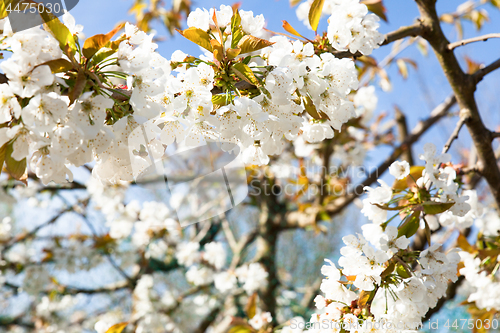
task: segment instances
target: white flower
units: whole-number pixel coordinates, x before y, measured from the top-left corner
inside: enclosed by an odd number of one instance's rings
[[[235,273],[227,271],[228,272],[223,272],[215,274],[214,279],[215,288],[221,292],[222,293],[224,293],[231,290],[235,288],[237,283],[237,278]]]
[[[207,261],[208,263],[212,265],[217,269],[221,269],[225,263],[226,255],[226,253],[222,243],[216,242],[207,243],[204,247],[203,259]]]
[[[389,173],[397,179],[402,179],[406,177],[410,174],[410,166],[408,162],[406,161],[398,162],[400,161],[394,161],[389,168]]]
[[[236,271],[236,274],[240,283],[244,283],[243,288],[249,295],[256,291],[263,286],[268,276],[268,272],[263,268],[261,264],[257,263],[251,263],[251,264],[239,267]]]
[[[219,27],[223,28],[227,26],[231,23],[231,19],[233,15],[233,10],[231,6],[225,5],[221,5],[220,10],[216,10],[213,8],[210,9],[210,22],[215,25],[215,23],[213,20],[214,12],[215,12],[217,23]]]
[[[177,247],[176,257],[180,265],[189,266],[198,261],[200,255],[198,251],[200,246],[199,242],[188,242],[186,243],[180,243]]]
[[[210,18],[209,13],[206,9],[197,8],[196,10],[190,12],[190,13],[187,19],[187,23],[188,27],[193,27],[206,31],[209,29]]]
[[[242,159],[244,163],[252,165],[266,165],[268,164],[270,160],[268,156],[264,153],[261,146],[259,145],[252,145],[248,147],[242,152]]]
[[[402,236],[398,238],[398,231],[397,227],[391,226],[387,226],[385,232],[381,237],[380,242],[380,248],[385,251],[389,251],[392,253],[396,253],[400,249],[406,249],[411,241],[406,238],[406,236]]]
[[[258,37],[261,33],[263,29],[265,24],[265,20],[262,14],[255,16],[252,11],[238,10],[241,18],[241,24],[244,31],[249,34]]]
[[[270,313],[266,312],[262,313],[259,309],[258,311],[248,322],[254,329],[258,330],[262,328],[265,324],[273,322],[272,321],[272,317]]]
[[[366,187],[364,189],[368,193],[367,197],[368,201],[372,204],[384,204],[391,200],[392,196],[392,188],[389,186],[383,181],[379,179],[378,181],[381,185],[382,186],[376,188]]]

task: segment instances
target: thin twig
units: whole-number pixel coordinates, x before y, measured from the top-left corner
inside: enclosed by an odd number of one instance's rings
[[[468,119],[469,118],[463,117],[461,117],[457,123],[455,128],[443,148],[442,154],[447,153],[451,146],[454,140],[458,139],[459,133],[461,129]]]
[[[480,82],[484,77],[485,76],[490,73],[499,68],[500,68],[500,59],[497,59],[497,60],[489,65],[482,68],[477,71],[473,74],[472,75],[476,83]]]
[[[492,33],[481,36],[474,37],[472,38],[466,39],[448,44],[448,50],[452,50],[460,46],[464,46],[464,45],[472,43],[481,41],[485,41],[492,38],[500,38],[500,33]]]

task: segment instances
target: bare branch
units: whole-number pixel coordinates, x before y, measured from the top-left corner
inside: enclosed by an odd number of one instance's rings
[[[80,204],[86,205],[90,199],[86,198],[87,199],[80,200],[75,204],[69,207],[65,208],[60,211],[53,217],[49,220],[39,225],[33,229],[29,232],[23,233],[16,236],[7,241],[6,245],[4,245],[0,253],[3,257],[6,251],[14,245],[19,242],[34,237],[39,230],[45,227],[54,223],[64,214],[72,211],[77,209]]]
[[[494,199],[498,207],[500,207],[500,172],[491,143],[491,133],[485,125],[480,115],[474,95],[477,87],[477,84],[483,76],[500,67],[500,59],[472,75],[466,74],[462,69],[454,53],[448,51],[448,47],[449,43],[441,27],[439,16],[436,11],[436,1],[432,0],[416,0],[421,15],[421,19],[424,30],[421,36],[430,43],[446,77],[457,99],[457,102],[460,108],[461,117],[466,118],[465,126],[466,125],[473,141],[477,152],[478,161],[477,163],[479,170],[488,184]]]
[[[442,153],[447,153],[451,146],[454,140],[458,139],[459,133],[465,122],[469,119],[465,117],[461,117],[457,123],[455,128],[444,146]]]
[[[452,50],[460,46],[464,46],[464,45],[472,43],[481,41],[485,41],[492,38],[500,38],[500,33],[492,33],[481,36],[474,37],[472,38],[466,39],[448,44],[448,50]]]
[[[398,29],[385,35],[385,39],[381,45],[386,45],[398,40],[408,37],[413,37],[420,36],[423,30],[420,22],[418,22],[414,24],[409,26],[405,26]]]
[[[472,75],[475,80],[476,84],[481,81],[484,77],[485,76],[490,73],[499,68],[500,68],[500,59],[497,60],[489,65],[484,67],[473,74]]]
[[[58,293],[66,295],[74,295],[82,293],[87,294],[91,294],[108,293],[130,288],[130,285],[128,281],[124,280],[125,281],[120,281],[106,286],[93,289],[89,288],[80,288],[71,286],[63,285],[57,285],[56,289]],[[20,289],[22,287],[11,283],[7,282],[3,286],[16,290]],[[50,291],[43,291],[42,293],[46,294],[50,294]]]

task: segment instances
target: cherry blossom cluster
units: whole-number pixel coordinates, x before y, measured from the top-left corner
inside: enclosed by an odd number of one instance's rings
[[[382,34],[378,32],[379,23],[379,19],[375,14],[369,13],[367,7],[358,0],[325,0],[323,7],[323,14],[329,15],[327,34],[328,40],[335,49],[341,51],[349,51],[353,53],[359,52],[365,55],[368,55],[383,42],[384,38]],[[310,27],[308,15],[313,0],[307,0],[299,5],[296,11],[297,16],[306,26]]]
[[[244,162],[259,165],[269,163],[269,155],[277,155],[283,151],[285,139],[293,140],[299,137],[308,142],[318,142],[331,137],[350,119],[357,116],[350,94],[358,88],[357,74],[352,59],[339,59],[329,53],[316,52],[313,44],[290,40],[282,36],[271,37],[264,28],[264,17],[242,10],[234,12],[231,7],[222,5],[219,10],[197,9],[188,16],[188,27],[197,33],[196,37],[184,32],[184,36],[210,49],[197,59],[177,50],[169,61],[157,53],[153,38],[128,22],[116,48],[103,48],[93,56],[94,66],[88,73],[87,84],[79,91],[75,85],[75,72],[52,73],[58,61],[89,64],[78,51],[72,59],[62,51],[57,39],[49,32],[37,27],[13,34],[7,19],[0,21],[2,49],[13,54],[0,65],[9,82],[0,86],[1,106],[0,122],[6,125],[0,129],[0,146],[7,144],[13,147],[12,158],[18,161],[28,158],[30,167],[45,184],[51,181],[58,183],[73,179],[69,168],[96,161],[92,174],[103,182],[116,183],[135,180],[133,165],[140,165],[142,170],[149,164],[143,150],[161,158],[167,145],[181,142],[189,146],[201,145],[207,139],[239,144]],[[75,24],[74,19],[67,12],[62,20],[76,37],[83,28]],[[147,147],[141,147],[142,142],[135,130],[143,124],[148,133]],[[238,48],[232,44],[234,38],[242,38]],[[243,81],[251,82],[253,86],[241,88]],[[211,42],[215,48],[205,46],[204,42]],[[234,29],[236,19],[241,28]],[[214,95],[214,89],[223,91]],[[73,97],[76,89],[80,94]]]
[[[479,256],[465,251],[460,251],[459,254],[464,265],[464,267],[460,269],[460,274],[464,276],[470,288],[472,289],[468,297],[467,301],[475,304],[480,309],[492,310],[500,311],[500,273],[498,268],[500,264],[500,254],[495,258],[490,258],[486,264],[481,259]],[[493,267],[493,270],[489,270],[484,266],[489,266]]]
[[[467,203],[468,197],[457,194],[460,189],[456,181],[456,170],[449,166],[450,158],[447,154],[437,155],[435,145],[427,144],[421,157],[426,163],[425,167],[410,167],[406,161],[395,161],[388,170],[397,179],[392,187],[379,179],[381,186],[374,188],[365,188],[368,197],[363,200],[363,213],[373,222],[362,226],[363,234],[343,236],[344,247],[340,250],[341,256],[338,262],[339,268],[330,260],[320,269],[324,277],[320,289],[324,295],[318,295],[315,299],[316,306],[320,311],[312,316],[308,332],[327,332],[344,330],[351,332],[381,332],[391,328],[396,332],[413,330],[419,327],[422,318],[430,308],[435,307],[439,299],[445,295],[449,283],[457,280],[458,263],[464,258],[468,258],[465,268],[469,275],[478,274],[479,259],[475,259],[467,253],[459,255],[458,249],[452,249],[445,253],[441,248],[441,244],[434,243],[421,252],[409,249],[410,237],[414,235],[421,225],[426,228],[430,242],[429,217],[450,212],[453,217],[462,218],[470,213],[471,205]],[[388,224],[398,216],[402,219],[398,227]],[[388,219],[387,211],[397,211],[396,215]],[[471,300],[477,300],[477,293],[471,295]],[[327,329],[324,323],[332,323]],[[482,276],[488,276],[483,271]]]
[[[464,265],[460,270],[460,274],[465,277],[466,282],[468,297],[467,301],[475,305],[478,309],[493,310],[500,311],[500,252],[498,249],[500,233],[500,219],[496,210],[488,210],[479,218],[474,221],[479,230],[478,239],[476,243],[480,245],[484,244],[485,248],[475,248],[478,246],[463,246],[463,251],[458,252]]]
[[[481,215],[481,210],[477,203],[477,196],[474,190],[460,191],[456,169],[449,163],[452,157],[448,154],[437,154],[435,145],[427,142],[424,146],[424,153],[419,156],[426,163],[425,168],[417,168],[415,173],[410,174],[410,167],[407,161],[393,163],[388,171],[397,179],[403,181],[403,187],[394,189],[383,181],[379,180],[380,186],[376,188],[365,188],[368,192],[367,198],[363,200],[362,213],[376,225],[388,223],[388,206],[403,200],[410,200],[410,204],[400,208],[404,209],[408,212],[417,212],[422,211],[430,217],[424,221],[434,230],[440,227],[433,215],[439,215],[439,223],[443,226],[455,225],[460,228],[470,227],[475,219]]]

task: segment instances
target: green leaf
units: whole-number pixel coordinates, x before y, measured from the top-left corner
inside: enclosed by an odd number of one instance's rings
[[[237,45],[244,35],[244,32],[241,25],[241,18],[238,10],[236,10],[233,15],[231,21],[231,31],[232,35],[231,48],[237,48]]]
[[[213,51],[210,41],[211,38],[207,32],[195,27],[191,27],[183,31],[179,30],[177,30],[181,35],[191,41],[205,49],[211,52]]]
[[[365,0],[360,2],[364,4],[367,6],[368,10],[380,17],[383,20],[387,22],[387,18],[385,14],[386,13],[386,9],[383,4],[382,0]]]
[[[245,64],[241,63],[235,63],[237,64],[233,64],[231,68],[234,73],[240,78],[245,81],[258,87],[259,86],[261,85],[257,78],[255,76],[250,67]]]
[[[237,47],[241,49],[241,50],[240,54],[244,54],[249,52],[253,52],[264,48],[274,44],[274,43],[270,42],[270,41],[253,36],[249,35],[244,35],[246,36],[242,37],[240,41],[238,42]]]
[[[70,31],[57,17],[52,14],[47,11],[49,10],[43,10],[40,14],[45,23],[45,25],[59,43],[60,49],[68,55],[72,57],[77,49],[74,36],[72,35]]]
[[[27,170],[26,157],[20,161],[15,160],[12,156],[13,150],[13,141],[9,145],[8,143],[5,153],[5,161],[6,169],[9,175],[16,180],[20,180],[26,183],[27,175]]]
[[[128,322],[123,322],[114,325],[109,328],[105,333],[121,333],[125,328],[128,324]]]
[[[106,34],[98,34],[93,36],[86,39],[82,51],[83,55],[88,59],[90,59],[102,48],[109,42],[117,32],[123,28],[123,24],[118,24],[113,30]]]
[[[411,275],[403,265],[399,264],[397,264],[396,267],[396,272],[400,277],[405,278],[410,278],[411,276]]]
[[[108,43],[97,52],[92,58],[92,62],[97,65],[98,64],[107,58],[115,53],[118,49],[120,43],[125,39],[124,35],[117,40]]]
[[[73,69],[73,64],[67,60],[60,58],[62,59],[51,60],[41,64],[37,66],[47,65],[50,67],[51,71],[53,74],[57,73],[66,72],[72,69]]]
[[[386,268],[381,274],[381,278],[384,278],[388,276],[394,271],[395,265],[394,261],[390,261],[389,265]]]
[[[425,213],[431,215],[439,214],[445,212],[455,204],[454,202],[444,203],[429,201],[422,203],[422,205]]]
[[[402,236],[407,236],[405,237],[409,238],[415,234],[419,228],[419,223],[420,211],[416,211],[406,218],[405,219],[404,223],[398,228],[398,238]]]
[[[317,31],[317,29],[322,13],[324,2],[324,0],[315,0],[312,4],[308,14],[309,22],[313,31]]]

